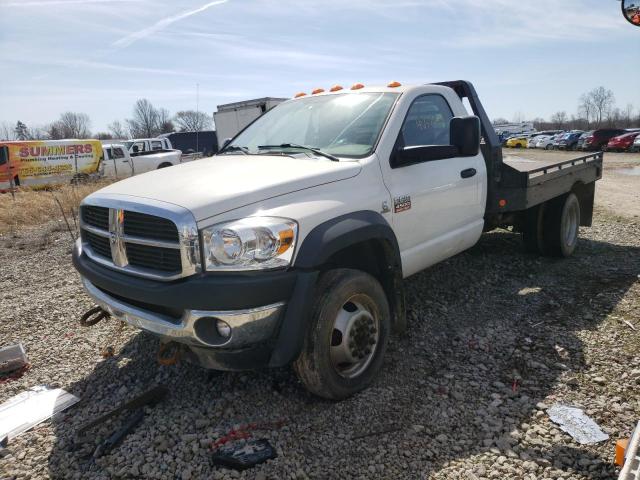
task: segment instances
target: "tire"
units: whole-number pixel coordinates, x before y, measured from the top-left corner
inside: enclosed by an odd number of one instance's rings
[[[311,393],[332,400],[344,399],[366,388],[376,377],[382,366],[390,329],[390,312],[387,298],[379,282],[372,276],[362,271],[350,269],[335,269],[324,273],[318,282],[311,320],[300,355],[293,365],[299,379]]]
[[[516,145],[515,143],[515,148],[519,149],[523,147],[520,145],[522,144],[518,143]]]
[[[550,150],[554,147],[550,144],[549,144],[545,146],[545,150]]]
[[[568,257],[573,254],[577,244],[580,221],[580,206],[579,201],[574,193],[568,193],[570,194],[559,197],[548,202],[543,217],[543,229],[542,233],[543,247],[543,252],[545,255],[561,257]]]
[[[172,164],[168,162],[164,162],[158,166],[158,170],[159,169],[170,167],[172,166]]]

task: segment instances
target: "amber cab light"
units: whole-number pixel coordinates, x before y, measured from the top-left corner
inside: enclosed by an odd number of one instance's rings
[[[387,86],[387,87],[392,88],[400,87],[401,85],[401,83],[397,81],[391,81]]]
[[[338,91],[343,89],[343,87],[339,85],[333,85],[335,86],[331,87],[330,92],[333,92]]]
[[[314,95],[316,94],[323,93],[325,90],[322,88],[317,88],[312,91],[313,96]]]
[[[302,97],[308,95],[304,92],[300,92],[298,93],[293,97],[296,98]]]
[[[356,83],[351,86],[351,90],[356,90],[364,88],[364,85],[360,83]]]

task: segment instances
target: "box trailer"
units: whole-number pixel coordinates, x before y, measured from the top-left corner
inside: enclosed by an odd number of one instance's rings
[[[227,139],[232,138],[249,124],[264,113],[287,99],[281,98],[266,97],[257,99],[226,104],[217,106],[217,111],[213,114],[218,141],[222,144]]]

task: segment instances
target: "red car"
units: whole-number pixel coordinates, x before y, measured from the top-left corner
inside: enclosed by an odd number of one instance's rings
[[[607,151],[617,151],[621,152],[627,150],[632,146],[635,139],[640,134],[637,130],[636,132],[632,132],[624,134],[611,138],[607,144]]]

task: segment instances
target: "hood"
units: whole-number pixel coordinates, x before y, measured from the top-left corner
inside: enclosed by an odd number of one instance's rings
[[[275,155],[221,155],[157,170],[123,180],[101,189],[99,193],[114,195],[125,195],[171,203],[186,208],[192,212],[197,221],[247,205],[277,196],[312,187],[353,177],[361,171],[361,164],[353,161],[335,162],[322,158],[310,157],[302,153],[294,157]]]

